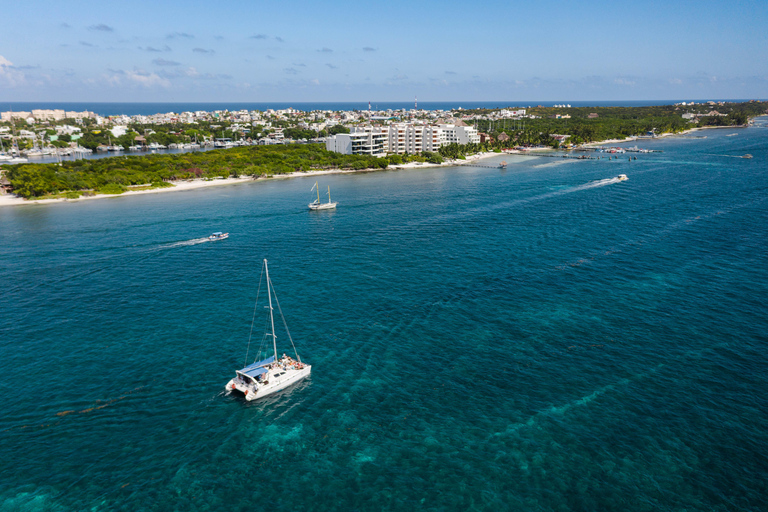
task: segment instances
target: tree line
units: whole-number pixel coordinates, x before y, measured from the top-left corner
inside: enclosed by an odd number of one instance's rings
[[[164,183],[187,179],[249,176],[263,177],[294,172],[337,168],[354,170],[386,168],[389,163],[387,159],[361,155],[344,155],[328,151],[320,144],[300,145],[250,146],[220,150],[215,150],[178,154],[161,154],[141,156],[125,156],[62,162],[61,164],[20,164],[9,166],[6,174],[15,194],[27,198],[37,198],[53,194],[70,193],[73,198],[84,192],[119,193],[134,185],[154,184],[159,187]]]

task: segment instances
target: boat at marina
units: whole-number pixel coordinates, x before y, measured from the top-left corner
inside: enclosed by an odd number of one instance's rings
[[[208,238],[209,241],[222,240],[228,238],[228,233],[218,232],[216,232],[211,235]]]
[[[257,360],[235,372],[236,376],[226,384],[225,389],[231,392],[236,391],[244,394],[246,400],[252,401],[268,396],[299,382],[310,375],[312,366],[302,362],[290,335],[269,275],[267,260],[263,261],[263,273],[266,277],[269,317],[267,328],[272,330],[265,333],[262,339],[262,344],[257,353]],[[278,356],[272,300],[273,294],[290,343],[296,358],[295,359],[284,354],[278,358]],[[265,359],[260,359],[263,347],[271,336],[273,354]],[[246,351],[246,362],[249,355]],[[258,295],[256,304],[258,306]]]
[[[628,178],[626,174],[621,174],[616,177],[617,180],[622,181],[628,180]]]
[[[319,193],[318,183],[316,182],[311,191],[317,191],[317,199],[307,206],[312,210],[319,210],[336,209],[337,203],[331,201],[330,191],[330,187],[328,186],[328,203],[321,203]]]

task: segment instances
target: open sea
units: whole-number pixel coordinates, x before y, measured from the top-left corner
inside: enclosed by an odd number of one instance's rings
[[[467,166],[277,179],[191,191],[0,209],[0,511],[496,511],[766,511],[768,484],[768,127],[702,131],[707,139],[670,138],[629,143],[662,152],[588,161],[505,155],[481,161],[482,166],[508,161],[507,169]],[[224,384],[244,365],[262,262],[265,258],[300,357],[314,366],[311,378],[273,397],[253,402],[225,393]],[[337,211],[311,212],[307,207],[315,180],[339,202]],[[262,288],[248,360],[262,342],[264,293]],[[227,241],[203,241],[213,231],[230,232]],[[286,337],[278,329],[279,352],[290,352]]]

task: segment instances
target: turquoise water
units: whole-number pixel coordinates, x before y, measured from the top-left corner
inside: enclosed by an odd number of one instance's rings
[[[313,178],[270,180],[204,190],[48,205],[0,208],[0,394],[0,511],[158,510],[494,510],[764,511],[768,477],[768,371],[768,250],[768,128],[706,131],[707,139],[668,139],[638,143],[664,152],[628,159],[583,161],[507,156],[508,169],[464,167],[321,176],[341,205],[335,212],[307,212]],[[250,403],[224,392],[224,385],[244,362],[261,265],[265,257],[301,358],[313,364],[312,378],[272,398]],[[198,240],[214,231],[229,231],[230,239],[211,243]],[[261,306],[250,352],[261,342]],[[722,157],[746,153],[752,160]],[[609,179],[626,172],[628,182]]]

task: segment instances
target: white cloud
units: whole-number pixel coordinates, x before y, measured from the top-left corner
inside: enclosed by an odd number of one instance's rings
[[[148,88],[156,86],[166,87],[166,88],[171,86],[170,81],[161,77],[155,73],[149,73],[145,71],[140,70],[136,71],[128,71],[124,73],[127,79]]]
[[[4,56],[0,55],[0,83],[4,83],[10,87],[15,87],[24,83],[25,81],[25,74],[14,67],[13,63],[6,59]]]

